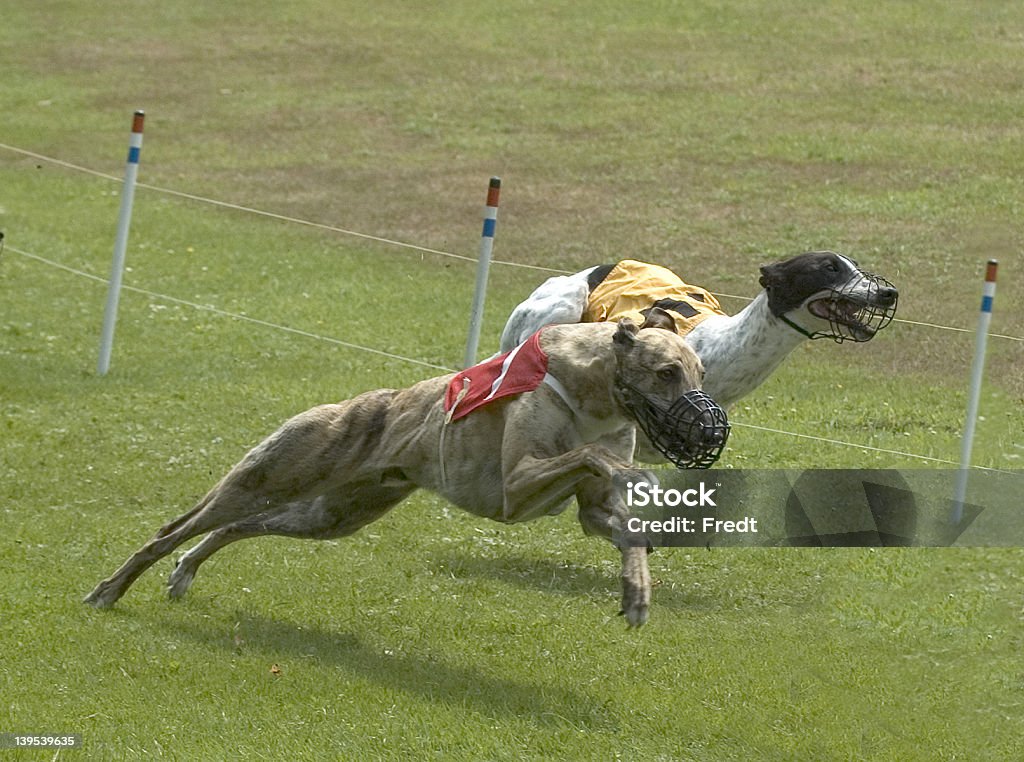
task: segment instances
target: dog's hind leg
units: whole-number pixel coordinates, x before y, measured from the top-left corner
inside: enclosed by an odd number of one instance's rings
[[[156,562],[193,537],[237,521],[242,517],[267,512],[267,508],[283,502],[269,487],[248,486],[253,479],[253,468],[248,468],[245,459],[219,483],[191,510],[163,526],[150,541],[135,553],[109,577],[101,582],[85,597],[84,602],[103,609],[114,604],[140,575]]]
[[[184,542],[200,534],[261,514],[271,514],[290,503],[312,499],[337,485],[346,483],[349,474],[361,464],[380,438],[379,427],[367,426],[366,421],[381,417],[395,392],[391,390],[377,390],[340,404],[318,406],[293,417],[253,449],[190,511],[166,525],[110,577],[102,581],[84,600],[97,607],[108,607],[119,599],[140,574]]]
[[[380,518],[415,489],[415,485],[405,480],[385,478],[382,482],[351,485],[347,488],[323,495],[313,500],[290,503],[277,512],[265,512],[222,527],[212,532],[180,558],[168,581],[168,593],[171,598],[180,598],[188,591],[200,565],[221,548],[240,540],[267,535],[277,535],[303,539],[329,539],[352,534],[364,526]]]
[[[617,487],[606,479],[593,478],[581,483],[576,493],[579,506],[579,519],[586,533],[601,536],[615,543],[620,549],[622,556],[621,582],[622,586],[622,612],[630,627],[639,627],[647,621],[651,597],[651,579],[647,559],[648,551],[647,542],[642,535],[630,532],[628,526],[629,512]]]
[[[85,597],[83,601],[99,608],[105,608],[114,604],[140,575],[154,563],[170,553],[181,544],[194,537],[224,524],[226,515],[231,518],[239,515],[239,510],[226,510],[222,504],[226,499],[219,485],[194,508],[183,516],[171,523],[175,528],[168,532],[168,525],[162,528],[152,539],[136,552],[118,569],[109,577],[101,582]]]

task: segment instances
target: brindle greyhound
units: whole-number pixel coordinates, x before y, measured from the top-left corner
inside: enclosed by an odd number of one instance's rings
[[[187,591],[200,564],[221,547],[241,539],[270,534],[323,540],[350,534],[380,517],[418,488],[430,489],[475,515],[509,523],[558,514],[575,495],[583,530],[616,542],[622,553],[622,612],[630,626],[641,626],[647,620],[651,591],[646,544],[627,533],[628,512],[621,493],[624,479],[651,478],[631,464],[637,425],[654,410],[668,411],[699,387],[703,371],[697,355],[679,336],[666,330],[640,330],[630,321],[549,327],[540,334],[540,348],[547,356],[547,373],[557,381],[484,406],[455,421],[445,409],[446,391],[454,376],[435,377],[402,390],[378,389],[341,403],[318,406],[296,416],[248,453],[193,509],[168,524],[84,599],[95,607],[111,607],[146,569],[190,538],[210,533],[182,557],[169,579],[169,594],[176,599]],[[725,440],[722,430],[696,428],[680,438],[676,447],[697,452],[720,452]],[[689,414],[691,419],[712,411],[724,418],[720,408],[703,395],[704,407]]]

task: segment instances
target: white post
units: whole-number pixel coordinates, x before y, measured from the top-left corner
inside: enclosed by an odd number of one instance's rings
[[[484,214],[483,229],[479,254],[474,297],[471,309],[469,330],[463,367],[467,368],[475,364],[482,321],[489,269],[493,246],[499,200],[501,181],[499,177],[491,177]]]
[[[962,437],[960,467],[957,473],[954,491],[954,503],[950,519],[952,524],[958,524],[962,517],[965,502],[969,467],[977,417],[986,350],[987,337],[991,321],[998,264],[996,260],[988,260],[983,293],[975,340],[975,348],[964,432]]]
[[[134,113],[124,182],[122,192],[107,299],[105,307],[97,372],[101,377],[109,371],[117,312],[136,182],[143,134],[144,111],[138,110]]]

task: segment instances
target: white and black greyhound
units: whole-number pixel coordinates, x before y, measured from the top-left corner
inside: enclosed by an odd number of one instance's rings
[[[609,320],[638,311],[647,324],[677,330],[696,351],[706,369],[702,388],[719,404],[727,408],[759,386],[794,348],[807,339],[828,337],[838,341],[868,342],[894,318],[899,292],[889,281],[860,269],[854,260],[829,250],[804,253],[760,268],[761,291],[745,309],[734,315],[725,314],[709,291],[688,285],[667,269],[630,260],[589,268],[573,275],[549,278],[512,312],[501,337],[501,352],[510,350],[544,325]],[[600,306],[593,302],[600,297],[612,300]]]

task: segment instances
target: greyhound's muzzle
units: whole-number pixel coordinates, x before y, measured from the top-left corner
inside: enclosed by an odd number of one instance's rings
[[[685,393],[667,408],[647,396],[634,386],[622,386],[624,405],[653,446],[680,469],[707,469],[716,462],[725,446],[730,429],[725,411],[709,395],[699,390],[692,390]]]
[[[832,338],[838,343],[848,340],[859,342],[868,341],[891,322],[895,314],[898,298],[898,291],[891,282],[879,276],[861,271],[840,288],[832,290],[827,296],[811,301],[806,308],[814,315],[829,322],[830,330],[810,334],[811,339],[825,337]]]

